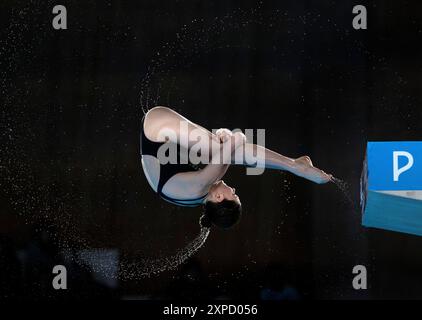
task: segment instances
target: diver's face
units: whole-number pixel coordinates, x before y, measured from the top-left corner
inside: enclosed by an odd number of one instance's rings
[[[209,192],[209,200],[216,202],[220,202],[224,200],[234,201],[240,204],[240,200],[238,196],[235,192],[235,188],[230,187],[224,183],[225,182],[221,180],[214,183]]]

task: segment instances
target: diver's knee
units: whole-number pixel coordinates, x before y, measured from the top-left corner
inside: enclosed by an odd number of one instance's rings
[[[146,113],[148,114],[163,113],[167,113],[172,112],[172,109],[169,108],[164,106],[156,106],[152,108]]]

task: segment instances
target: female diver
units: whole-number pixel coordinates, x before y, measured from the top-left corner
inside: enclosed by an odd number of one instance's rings
[[[200,221],[201,226],[208,227],[215,225],[223,229],[230,228],[240,219],[241,211],[241,202],[234,188],[228,186],[221,180],[227,171],[230,164],[239,164],[239,162],[212,161],[214,155],[212,146],[222,149],[225,144],[229,143],[229,156],[233,155],[239,148],[243,146],[241,164],[249,166],[252,158],[260,160],[255,163],[269,169],[284,170],[319,184],[331,182],[332,176],[313,166],[311,159],[307,156],[303,156],[296,159],[289,158],[258,145],[248,143],[244,134],[240,132],[234,133],[227,129],[218,129],[215,134],[192,122],[171,109],[164,107],[155,107],[148,111],[142,120],[141,139],[141,153],[143,170],[152,189],[168,202],[181,206],[195,206],[204,205],[205,209]],[[160,163],[158,154],[161,146],[167,143],[173,143],[188,152],[194,145],[203,144],[204,149],[209,150],[209,161],[201,170],[189,163]],[[192,139],[190,134],[194,129],[196,139]],[[182,126],[188,130],[181,130]]]

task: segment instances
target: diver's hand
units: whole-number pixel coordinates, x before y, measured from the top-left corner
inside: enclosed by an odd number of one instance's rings
[[[247,141],[246,135],[241,132],[241,131],[237,131],[233,133],[233,137],[236,148],[243,146],[244,146]]]
[[[219,143],[223,143],[229,140],[230,140],[233,135],[232,131],[228,130],[230,129],[222,128],[221,128],[216,131],[216,133],[217,139],[221,142]]]

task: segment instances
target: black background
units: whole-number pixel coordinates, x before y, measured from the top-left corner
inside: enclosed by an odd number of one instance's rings
[[[106,296],[116,298],[139,297],[150,299],[172,298],[193,299],[238,298],[261,299],[270,291],[282,293],[282,298],[321,299],[421,298],[421,239],[415,236],[363,228],[359,211],[359,181],[366,142],[374,140],[421,140],[421,73],[422,3],[407,1],[263,1],[64,1],[68,14],[68,30],[54,30],[51,25],[53,1],[2,1],[0,5],[1,40],[0,59],[1,85],[1,139],[0,292],[4,297],[55,298]],[[204,246],[186,264],[147,279],[123,280],[113,289],[100,286],[86,269],[68,265],[69,289],[62,293],[51,289],[52,267],[63,261],[59,253],[63,247],[80,248],[116,248],[129,259],[171,253],[194,238],[199,230],[200,209],[177,208],[159,200],[149,187],[142,171],[139,154],[139,129],[142,106],[168,105],[193,121],[207,128],[266,128],[266,146],[288,156],[309,155],[317,166],[348,183],[354,208],[334,185],[316,185],[291,175],[267,170],[261,177],[245,176],[245,168],[232,167],[224,180],[234,187],[242,199],[244,214],[240,224],[230,231],[213,230]],[[352,288],[352,267],[363,263],[368,269],[368,291],[357,291]],[[368,30],[353,30],[352,7],[362,3],[368,8]]]

